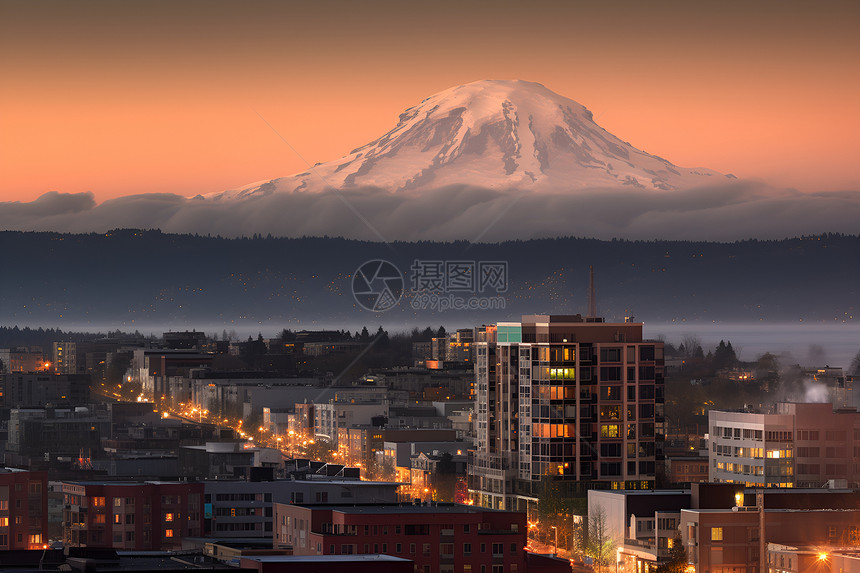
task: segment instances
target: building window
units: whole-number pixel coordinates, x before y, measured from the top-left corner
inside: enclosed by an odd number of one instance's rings
[[[416,552],[416,544],[414,543],[410,543],[410,551],[409,549],[410,554],[415,554]]]
[[[164,533],[164,536],[167,538],[171,538],[174,536],[174,532],[173,529],[166,529]]]
[[[463,546],[463,554],[466,555],[471,555],[472,550],[471,543],[464,543]]]
[[[620,437],[620,425],[616,424],[602,424],[601,427],[601,437],[608,438],[616,438]]]
[[[723,541],[723,527],[711,527],[711,541]]]
[[[164,516],[164,521],[167,522],[172,522],[174,518],[174,514],[172,513],[165,513]]]
[[[402,545],[399,543],[397,543],[396,546],[396,550],[395,552],[399,554],[402,553]]]

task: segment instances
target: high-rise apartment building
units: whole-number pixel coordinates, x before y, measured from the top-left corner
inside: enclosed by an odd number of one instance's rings
[[[572,493],[593,489],[653,489],[656,463],[662,460],[663,422],[663,343],[643,340],[641,323],[608,323],[597,317],[529,315],[517,323],[499,323],[479,330],[476,339],[476,449],[470,452],[468,472],[470,495],[475,503],[485,507],[522,511],[536,501],[546,480],[552,480]]]

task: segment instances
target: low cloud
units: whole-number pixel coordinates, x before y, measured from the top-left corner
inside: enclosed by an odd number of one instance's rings
[[[646,192],[634,189],[595,189],[566,194],[539,194],[453,186],[419,193],[393,193],[372,188],[314,193],[278,193],[234,201],[190,199],[170,194],[147,194],[127,196],[97,204],[91,193],[48,193],[29,203],[13,202],[0,203],[0,228],[11,230],[38,230],[68,232],[101,232],[115,228],[159,228],[166,232],[210,234],[232,237],[257,233],[291,237],[327,235],[369,240],[469,240],[492,241],[562,236],[637,239],[708,240],[727,241],[750,238],[771,239],[826,232],[856,233],[860,214],[860,193],[852,191],[808,194],[789,190],[777,190],[755,182],[740,182],[729,185],[695,189],[682,192]]]

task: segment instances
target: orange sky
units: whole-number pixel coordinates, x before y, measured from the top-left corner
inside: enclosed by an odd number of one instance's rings
[[[588,106],[603,127],[631,144],[683,166],[703,166],[806,191],[860,189],[860,3],[853,1],[606,1],[561,3],[553,1],[334,2],[147,1],[0,2],[0,200],[31,200],[48,191],[93,191],[98,201],[131,193],[166,192],[190,195],[219,191],[304,170],[306,166],[257,116],[257,111],[311,163],[335,159],[392,128],[400,112],[439,90],[477,79],[528,79]]]

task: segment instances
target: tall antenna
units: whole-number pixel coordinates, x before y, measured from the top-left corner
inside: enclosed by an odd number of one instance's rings
[[[587,317],[593,318],[598,316],[597,315],[596,292],[594,284],[594,275],[593,264],[590,268],[590,272],[588,292],[588,312]]]

